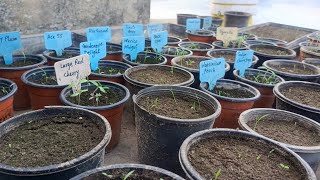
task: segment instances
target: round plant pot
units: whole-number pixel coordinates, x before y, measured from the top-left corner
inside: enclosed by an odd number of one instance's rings
[[[177,14],[177,24],[186,26],[186,23],[187,19],[197,18],[197,15],[193,14]]]
[[[154,86],[141,90],[138,94],[133,96],[133,98],[135,109],[135,116],[138,145],[138,154],[139,162],[152,165],[163,168],[169,169],[173,172],[180,174],[183,172],[179,166],[178,153],[181,145],[185,138],[198,131],[211,128],[215,120],[219,115],[221,111],[221,107],[218,101],[214,97],[195,89],[187,87],[175,86]],[[149,108],[148,103],[149,101],[154,102],[154,99],[157,100],[157,105]],[[174,113],[164,112],[167,111],[174,111]]]
[[[211,130],[206,130],[195,133],[188,137],[183,143],[180,149],[179,156],[181,165],[189,179],[198,180],[209,179],[216,176],[220,179],[296,179],[301,179],[316,180],[316,176],[308,164],[299,156],[291,150],[284,146],[272,140],[262,136],[243,131],[227,129],[213,129]]]
[[[14,109],[17,110],[22,110],[29,109],[30,107],[30,98],[29,98],[27,89],[26,85],[22,82],[21,78],[22,74],[28,70],[44,65],[47,61],[46,60],[43,56],[35,55],[14,55],[13,58],[14,63],[11,65],[4,65],[4,62],[2,58],[0,58],[0,77],[3,78],[11,80],[17,84],[18,90],[14,96]]]
[[[264,108],[257,109],[248,110],[242,113],[239,118],[239,124],[242,129],[250,132],[251,133],[261,135],[268,138],[272,139],[285,146],[295,152],[301,157],[313,168],[314,172],[316,172],[320,159],[320,143],[319,138],[317,142],[312,140],[318,137],[318,135],[320,132],[320,124],[310,119],[300,115],[286,111],[274,109]],[[312,145],[308,144],[312,141]],[[263,119],[259,120],[262,116]]]
[[[54,66],[55,63],[59,61],[67,59],[81,55],[80,54],[80,49],[67,49],[63,51],[63,55],[59,57],[57,57],[56,52],[53,50],[45,50],[42,55],[46,57],[48,62],[47,64],[50,66]]]
[[[301,48],[304,47],[319,47],[320,45],[320,43],[306,42],[302,42],[300,43],[299,44],[299,48],[300,46],[299,51],[299,60],[302,61],[304,60],[304,53]],[[308,59],[307,56],[306,59]]]
[[[315,82],[319,79],[320,75],[320,70],[318,67],[296,61],[290,60],[274,59],[272,60],[264,61],[263,66],[272,71],[276,74],[280,76],[287,81],[293,80],[304,81]]]
[[[316,66],[319,68],[320,68],[320,59],[310,58],[308,58],[302,61],[302,63],[304,63]]]
[[[167,45],[169,46],[173,46],[178,47],[178,44],[182,42],[182,39],[179,38],[174,36],[168,36],[168,41]]]
[[[154,64],[163,65],[167,63],[167,59],[163,56],[162,55],[150,52],[139,52],[136,60],[132,61],[129,54],[124,54],[123,57],[123,61],[128,64],[132,66],[136,66],[150,64]]]
[[[1,123],[8,119],[12,117],[14,112],[13,107],[14,94],[17,92],[17,85],[12,81],[7,79],[1,78],[0,79],[0,90],[1,88],[0,95],[1,93],[0,102],[0,123]]]
[[[320,47],[306,46],[302,46],[300,49],[300,61],[301,61],[307,58],[314,58],[319,59],[320,57]]]
[[[182,48],[187,49],[193,52],[193,55],[198,56],[206,56],[207,52],[213,49],[214,49],[214,45],[213,47],[211,44],[199,42],[182,42],[181,44],[180,42],[178,46]]]
[[[102,86],[109,88],[109,92],[111,90],[119,95],[119,100],[111,104],[105,105],[107,104],[95,106],[93,104],[89,105],[84,105],[74,102],[70,100],[70,95],[73,93],[71,88],[67,87],[62,90],[60,94],[60,99],[62,103],[66,105],[85,109],[90,110],[96,112],[105,117],[111,126],[112,132],[112,136],[110,142],[107,147],[107,151],[111,151],[118,143],[120,138],[121,126],[122,116],[123,112],[124,104],[130,97],[130,93],[128,89],[124,86],[120,84],[112,82],[104,81],[96,81],[101,83]],[[88,84],[82,84],[81,89],[89,89],[88,94],[93,92],[97,88],[92,83]],[[87,99],[83,101],[93,101],[96,99]],[[102,94],[104,97],[103,93]]]
[[[223,24],[222,23],[223,20],[219,18],[210,16],[198,16],[197,19],[198,17],[201,21],[200,22],[200,27],[203,28],[203,26],[204,18],[211,17],[212,19],[212,26],[208,29],[212,29],[214,27],[219,27]]]
[[[316,105],[311,104],[312,100],[318,102],[319,98],[320,85],[319,84],[301,81],[288,81],[280,83],[275,86],[273,91],[276,97],[276,108],[292,112],[303,115],[316,121],[320,123],[320,108],[315,106]]]
[[[266,42],[270,42],[276,44],[277,46],[286,47],[288,42],[283,40],[271,38],[258,37],[257,40],[263,41]]]
[[[181,56],[189,56],[193,55],[193,52],[187,49],[183,49],[179,47],[166,46],[162,48],[162,50],[161,54],[167,58],[167,62],[166,65],[171,65],[171,62],[173,58]]]
[[[141,90],[148,87],[156,86],[160,85],[183,86],[190,86],[195,81],[193,74],[188,71],[181,68],[168,66],[164,65],[148,65],[144,66],[138,66],[131,68],[127,69],[124,74],[124,78],[126,81],[126,86],[132,94],[137,94]],[[125,111],[126,117],[130,119],[130,122],[134,122],[134,115],[135,117],[134,109],[134,105],[131,97],[125,107]],[[146,79],[149,77],[151,79]],[[161,77],[163,80],[162,82]]]
[[[269,45],[278,46],[274,43],[265,41],[257,40],[246,40],[245,43],[247,46],[258,44],[258,45],[262,44],[260,45]]]
[[[197,30],[193,32],[187,30],[186,32],[187,34],[188,39],[191,41],[198,42],[202,42],[211,44],[213,42],[217,40],[215,36],[215,33],[212,31],[206,30],[200,29],[202,30]]]
[[[238,70],[234,70],[233,73],[236,78],[236,80],[246,83],[254,87],[259,90],[261,96],[254,104],[253,108],[272,108],[275,100],[275,97],[273,93],[273,89],[275,85],[276,84],[285,81],[281,77],[272,73],[261,70],[253,69],[248,68],[245,72],[245,73],[244,77],[241,77]]]
[[[105,57],[100,60],[112,60],[122,62],[122,46],[120,44],[110,43],[108,42],[106,45],[107,49],[107,53],[106,57]]]
[[[213,42],[213,47],[214,45],[215,49],[221,49],[236,50],[247,50],[248,48],[248,46],[244,43],[239,44],[239,43],[235,41],[231,41],[227,47],[225,47],[223,41],[217,41]]]
[[[178,67],[186,70],[192,73],[194,77],[195,81],[194,82],[191,86],[195,88],[199,88],[200,80],[199,76],[200,72],[200,62],[202,61],[211,60],[213,59],[209,57],[199,56],[190,56],[184,57],[186,56],[181,56],[173,59],[171,64],[176,67]],[[230,66],[227,62],[225,65],[225,70],[226,72],[230,70]]]
[[[242,37],[245,41],[250,40],[257,40],[258,37],[256,35],[247,33],[238,33],[238,37]]]
[[[207,83],[201,83],[199,88],[205,92],[218,99],[222,107],[222,111],[220,115],[214,124],[213,128],[231,128],[235,129],[239,127],[238,122],[238,118],[240,114],[244,111],[252,108],[254,104],[261,96],[259,91],[254,87],[244,83],[238,81],[223,79],[217,80],[217,82],[215,87],[213,91],[209,91]],[[239,94],[242,96],[240,98]],[[235,93],[238,93],[236,96]]]
[[[282,47],[274,46],[270,45],[254,44],[255,45],[250,45],[249,48],[254,51],[254,55],[256,55],[259,59],[258,63],[254,66],[256,68],[262,66],[263,63],[268,60],[273,59],[293,59],[296,57],[296,53],[294,50]]]
[[[319,34],[320,36],[319,32],[317,32],[307,35],[308,40],[314,43],[320,43],[320,38]]]
[[[253,15],[248,13],[243,12],[231,11],[227,11],[225,12],[224,13],[224,23],[225,27],[239,27],[237,28],[247,27],[249,23],[249,18]]]
[[[123,74],[127,69],[132,67],[131,65],[121,62],[117,61],[109,60],[107,61],[100,61],[98,65],[99,66],[98,70],[91,72],[89,79],[94,80],[102,80],[114,82],[124,85],[125,81],[123,77]]]
[[[134,178],[141,179],[167,179],[184,180],[184,179],[177,175],[164,169],[147,165],[137,164],[114,164],[116,165],[111,165],[94,169],[83,173],[78,175],[77,176],[70,179],[71,180],[93,179],[100,179],[109,178],[105,176],[108,176],[113,179],[122,179],[126,176],[131,172],[133,172],[133,173],[129,175],[128,179]]]
[[[226,62],[230,65],[230,70],[227,71],[225,75],[225,78],[228,79],[234,79],[233,71],[234,69],[234,64],[237,50],[221,49],[215,49],[210,51],[207,54],[207,56],[214,58],[225,58]],[[252,62],[252,66],[250,67],[253,67],[258,61],[259,60],[257,56],[254,55],[253,58]]]
[[[46,106],[55,105],[62,105],[62,104],[59,98],[60,93],[62,89],[66,87],[65,85],[59,85],[57,84],[56,75],[54,67],[50,66],[51,67],[45,67],[35,68],[25,72],[21,77],[21,79],[26,86],[28,91],[29,97],[30,97],[31,107],[33,110],[42,109]]]
[[[1,161],[0,166],[0,179],[21,180],[37,180],[44,179],[49,180],[64,179],[68,179],[78,174],[100,166],[103,164],[105,149],[111,138],[111,129],[109,124],[105,118],[94,112],[78,108],[59,106],[48,106],[44,109],[25,113],[14,117],[0,125],[1,133],[1,143],[5,143],[11,139],[10,144],[11,153],[15,152],[18,156],[12,156],[5,159],[6,163]],[[16,158],[15,164],[21,162],[18,166],[12,164],[12,157]],[[5,150],[2,144],[2,154]],[[26,153],[22,155],[18,153]],[[39,166],[36,164],[44,164]],[[23,137],[18,137],[23,134]],[[10,165],[6,164],[10,162]]]

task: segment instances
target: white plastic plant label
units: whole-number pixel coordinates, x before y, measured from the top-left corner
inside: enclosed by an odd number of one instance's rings
[[[216,33],[216,38],[219,40],[223,41],[224,45],[226,43],[227,45],[230,41],[237,40],[238,36],[238,28],[236,27],[218,27]]]

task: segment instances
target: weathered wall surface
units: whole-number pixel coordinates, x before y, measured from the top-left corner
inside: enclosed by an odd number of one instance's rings
[[[150,0],[0,0],[0,32],[9,31],[20,31],[23,35],[41,33],[48,31],[69,29],[71,30],[85,28],[90,26],[119,25],[124,22],[143,23],[148,23],[150,16]]]

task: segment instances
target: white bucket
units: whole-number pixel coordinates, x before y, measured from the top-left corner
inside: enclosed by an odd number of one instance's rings
[[[254,15],[255,14],[257,13],[257,8],[258,0],[212,0],[211,5],[211,14],[215,16],[223,15],[225,11],[237,11],[249,13]]]

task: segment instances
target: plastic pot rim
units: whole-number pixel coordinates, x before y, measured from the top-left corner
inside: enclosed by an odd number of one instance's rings
[[[68,58],[61,57],[63,58],[58,57],[50,56],[50,54],[56,52],[53,50],[46,50],[43,52],[43,56],[45,56],[47,58],[51,59],[55,61],[59,61],[63,60],[68,59]],[[73,57],[79,56],[80,55],[80,51],[73,49],[66,49],[62,52],[68,52],[76,56]]]
[[[241,45],[245,47],[239,47],[241,48],[236,47],[234,48],[224,47],[222,43],[224,42],[220,40],[219,40],[214,42],[211,44],[215,47],[219,47],[220,49],[231,50],[245,50],[249,49],[249,46],[243,42]]]
[[[190,35],[202,37],[215,37],[215,33],[213,31],[201,29],[199,30],[194,31],[196,32],[191,32],[190,30],[186,30],[187,35]],[[196,33],[198,32],[207,32],[211,34],[205,35]]]
[[[38,67],[45,64],[47,62],[46,58],[41,55],[13,55],[13,59],[24,59],[24,58],[28,60],[33,59],[37,59],[41,62],[39,62],[35,64],[19,67],[0,67],[0,70],[13,71],[17,71],[31,69]]]
[[[192,56],[193,54],[193,52],[191,50],[179,47],[171,46],[165,46],[167,47],[163,47],[165,48],[180,49],[189,53],[190,54],[188,54],[182,56]],[[178,57],[180,56],[173,55],[162,53],[160,54],[163,55],[163,56],[173,58]]]
[[[0,102],[2,102],[10,98],[11,97],[17,92],[18,88],[17,84],[15,83],[11,80],[3,78],[0,78],[0,83],[3,82],[4,82],[12,85],[8,86],[8,87],[12,86],[12,89],[9,93],[2,97],[0,97]]]
[[[144,55],[148,54],[154,56],[160,56],[161,58],[162,60],[163,58],[163,62],[161,62],[157,64],[139,64],[135,62],[137,61],[131,61],[128,59],[132,59],[128,56],[131,56],[128,54],[124,54],[122,55],[123,59],[124,62],[132,66],[136,66],[149,65],[163,65],[167,63],[167,58],[164,56],[160,54],[149,52],[141,51],[143,52],[139,52],[138,55]]]
[[[237,50],[233,49],[215,49],[211,50],[207,52],[207,56],[213,58],[217,58],[210,54],[213,52],[228,52],[226,53],[236,55]],[[255,60],[252,61],[252,65],[256,64],[258,62],[259,58],[255,55],[253,55],[253,59]],[[232,61],[225,61],[230,65],[232,65],[236,62]]]
[[[190,51],[202,52],[206,52],[211,50],[214,49],[214,46],[208,43],[200,42],[189,41],[187,42],[182,42],[178,44],[179,47],[185,49],[192,50]],[[187,44],[197,44],[204,45],[210,47],[210,49],[192,49],[182,46]]]
[[[291,59],[295,57],[296,57],[296,52],[293,50],[285,47],[277,46],[262,44],[251,44],[253,45],[249,45],[249,49],[253,50],[255,55],[263,56],[265,57],[276,58],[280,58],[284,59],[287,58],[291,58]],[[268,47],[284,50],[287,52],[290,52],[290,55],[275,55],[262,53],[255,51],[254,51],[253,47],[257,47],[256,46]]]
[[[121,62],[113,60],[101,60],[103,61],[99,61],[98,65],[99,67],[103,66],[101,67],[107,67],[105,66],[110,65],[112,67],[113,65],[116,66],[118,65],[123,67],[122,69],[125,70],[132,67],[131,65]],[[90,75],[90,76],[101,77],[108,78],[112,78],[123,77],[123,74],[100,74],[92,71]],[[122,68],[118,68],[120,69]]]
[[[278,43],[285,45],[289,42],[282,40],[274,38],[260,37],[258,37],[257,40],[268,42],[270,42],[267,40],[269,40],[273,43],[277,44]]]
[[[119,44],[108,42],[106,44],[107,47],[110,46],[116,47],[120,49],[117,51],[107,51],[107,55],[110,54],[122,54],[122,46]]]

